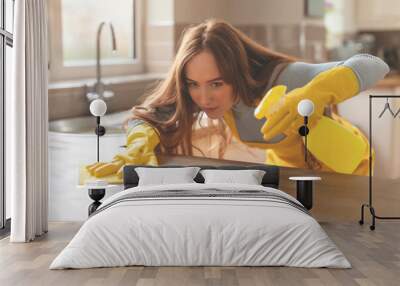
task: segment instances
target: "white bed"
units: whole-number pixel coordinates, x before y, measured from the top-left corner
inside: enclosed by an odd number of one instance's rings
[[[238,184],[210,184],[188,183],[182,184],[147,186],[140,186],[128,189],[107,199],[93,216],[86,221],[72,240],[50,265],[50,269],[106,267],[136,265],[155,266],[277,266],[350,268],[351,265],[314,218],[307,213],[294,198],[279,190],[263,186]],[[164,196],[165,192],[173,192],[177,190],[173,196]],[[197,193],[202,196],[191,196],[190,193]],[[223,193],[229,194],[225,196],[217,195]],[[161,197],[154,196],[157,192]]]

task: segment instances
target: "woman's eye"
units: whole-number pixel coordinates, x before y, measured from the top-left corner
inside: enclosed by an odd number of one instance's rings
[[[188,88],[192,88],[197,86],[197,84],[193,82],[187,82],[187,86]]]
[[[215,88],[219,87],[223,85],[223,82],[214,82],[210,85],[214,88]]]

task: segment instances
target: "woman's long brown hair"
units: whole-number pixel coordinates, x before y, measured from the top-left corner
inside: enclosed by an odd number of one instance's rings
[[[243,33],[228,23],[222,20],[210,19],[200,24],[187,28],[181,38],[179,48],[173,63],[165,79],[149,94],[141,105],[132,107],[132,118],[142,119],[157,129],[160,136],[160,142],[161,152],[169,154],[179,153],[187,155],[193,155],[192,134],[193,125],[202,113],[192,100],[188,91],[185,80],[185,65],[196,55],[205,50],[209,51],[213,54],[222,77],[226,83],[232,85],[235,100],[241,99],[246,105],[253,106],[263,95],[274,70],[278,64],[291,62],[293,59],[285,55],[274,52],[252,40]],[[217,126],[224,139],[226,137],[223,119],[218,119]],[[166,110],[171,110],[169,118],[160,118],[160,113]]]

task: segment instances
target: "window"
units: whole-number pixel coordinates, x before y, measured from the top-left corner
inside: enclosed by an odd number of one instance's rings
[[[48,0],[49,50],[50,81],[57,81],[90,78],[96,78],[96,38],[99,26],[102,22],[106,23],[101,32],[100,43],[102,76],[109,76],[130,75],[143,72],[141,31],[141,0],[117,0],[113,1],[105,0]],[[117,51],[112,52],[112,41],[110,28],[108,23],[112,23],[115,33]]]
[[[325,1],[323,0],[306,0],[304,4],[305,15],[306,17],[317,18],[322,18],[324,17],[325,9]]]
[[[6,192],[5,185],[5,170],[4,166],[5,152],[5,124],[4,120],[5,110],[5,104],[6,94],[11,93],[11,79],[12,57],[13,35],[14,0],[0,0],[0,99],[1,97],[0,104],[0,237],[6,232],[9,232],[10,218],[10,194]]]

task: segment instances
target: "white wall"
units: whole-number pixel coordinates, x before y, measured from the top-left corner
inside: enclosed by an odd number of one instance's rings
[[[11,76],[13,72],[13,63],[12,48],[6,45],[6,62],[5,67],[6,65],[5,78],[5,87],[6,85],[5,95],[9,95],[12,94],[12,78]],[[11,218],[11,187],[9,178],[10,178],[8,169],[4,170],[5,180],[5,207],[6,211],[5,215],[5,219]],[[11,117],[6,113],[13,109],[9,107],[11,103],[10,100],[5,100],[5,107],[4,105],[6,115],[5,118],[9,118]],[[10,120],[5,120],[5,130],[13,128]],[[9,137],[4,139],[5,146],[10,146],[11,142]],[[6,153],[3,158],[5,162],[9,161],[9,152]],[[8,15],[12,14],[7,11]]]
[[[400,142],[400,121],[398,118],[394,119],[388,112],[380,118],[378,117],[384,107],[385,99],[373,99],[372,112],[372,145],[375,151],[376,157],[374,172],[375,176],[395,179],[400,177],[400,150],[399,146]],[[380,95],[400,94],[394,90],[386,88],[375,88],[360,93],[360,95],[353,97],[338,105],[339,114],[363,131],[366,136],[369,136],[369,94]],[[390,101],[392,109],[396,112],[400,107],[400,99]]]

